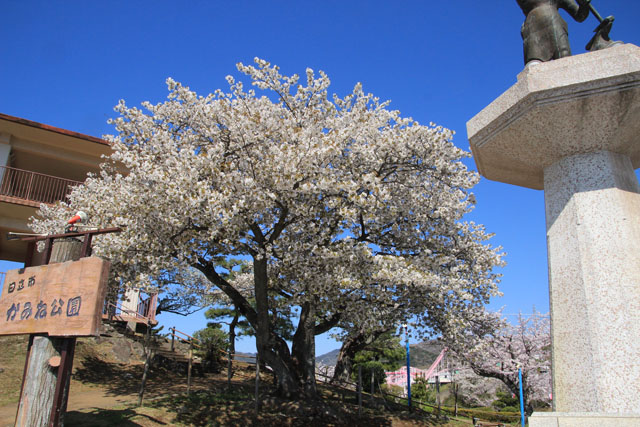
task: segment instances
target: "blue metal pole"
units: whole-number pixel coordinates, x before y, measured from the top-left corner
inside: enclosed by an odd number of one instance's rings
[[[521,423],[522,427],[526,426],[525,425],[525,417],[524,406],[523,393],[522,376],[522,372],[520,368],[518,369],[519,377],[519,396],[520,400],[521,418]]]
[[[410,350],[408,334],[408,328],[405,329],[406,335],[406,354],[407,376],[407,387],[408,405],[410,411],[411,409],[412,404],[411,399],[411,383],[410,360]]]

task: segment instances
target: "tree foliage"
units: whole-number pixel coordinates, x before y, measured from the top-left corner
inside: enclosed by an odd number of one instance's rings
[[[353,380],[357,380],[357,368],[361,367],[363,385],[370,384],[373,375],[374,384],[384,384],[386,380],[385,371],[395,371],[401,366],[406,354],[404,349],[400,343],[400,338],[388,332],[382,335],[362,350],[356,353],[354,359],[353,364],[354,370],[351,375]]]
[[[415,400],[426,403],[430,403],[435,401],[435,396],[436,394],[435,387],[431,387],[426,379],[421,377],[415,378],[415,382],[412,382],[411,389],[412,396]]]
[[[200,310],[210,304],[215,298],[211,285],[207,279],[198,271],[189,267],[185,267],[165,271],[154,279],[152,289],[163,290],[158,299],[158,304],[156,308],[156,315],[165,312],[186,316]]]
[[[499,250],[489,247],[483,226],[461,220],[473,207],[474,199],[470,191],[479,178],[460,161],[469,154],[452,144],[452,132],[436,125],[424,126],[392,109],[357,84],[347,97],[329,96],[327,74],[307,69],[305,77],[281,75],[278,67],[256,58],[256,66],[238,64],[238,68],[261,94],[229,75],[229,90],[202,96],[168,78],[169,100],[159,104],[143,103],[143,109],[127,106],[123,100],[115,107],[120,116],[112,121],[118,134],[107,137],[115,150],[98,174],[74,189],[67,201],[52,207],[43,206],[33,227],[39,231],[59,230],[69,213],[79,208],[89,213],[92,226],[121,226],[124,232],[104,235],[95,240],[95,253],[110,258],[123,286],[151,284],[167,271],[189,267],[199,270],[210,284],[236,306],[255,331],[259,357],[273,369],[281,395],[315,395],[315,335],[339,326],[355,325],[359,335],[394,323],[401,318],[415,318],[418,329],[434,331],[471,321],[485,302],[497,292],[495,267],[501,263]],[[298,321],[290,348],[274,326],[277,311],[295,311]],[[220,261],[229,257],[244,257],[252,271],[229,278],[219,271]]]
[[[194,337],[200,342],[196,348],[195,354],[202,358],[206,370],[216,372],[220,370],[224,362],[224,356],[228,343],[228,335],[221,328],[219,324],[209,323],[206,328],[199,330],[194,333]]]

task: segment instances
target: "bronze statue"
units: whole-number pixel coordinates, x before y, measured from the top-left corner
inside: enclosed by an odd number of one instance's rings
[[[607,48],[623,42],[617,41],[612,41],[609,35],[614,19],[613,15],[603,19],[591,4],[591,0],[516,0],[526,16],[521,32],[524,43],[524,50],[525,64],[534,61],[548,61],[571,55],[571,51],[568,38],[567,24],[558,13],[560,8],[566,10],[576,21],[581,22],[585,20],[591,12],[600,23],[594,31],[594,35],[586,46],[586,50],[593,51]]]
[[[524,44],[524,50],[525,64],[533,60],[542,61],[548,61],[572,55],[568,37],[567,24],[560,15],[559,10],[561,8],[568,12],[576,21],[582,22],[589,16],[589,0],[567,0],[516,0],[526,16],[521,32]]]
[[[595,34],[586,46],[586,50],[593,51],[604,49],[622,43],[621,41],[614,41],[610,39],[609,35],[614,19],[613,15],[603,19],[591,6],[590,8],[594,15],[599,21],[600,23],[594,31]]]

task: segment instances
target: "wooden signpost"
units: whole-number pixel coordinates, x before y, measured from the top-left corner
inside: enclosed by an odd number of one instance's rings
[[[31,257],[27,255],[26,268],[7,272],[0,299],[0,335],[30,334],[19,405],[16,417],[15,426],[62,426],[69,389],[76,337],[99,334],[110,263],[97,257],[90,257],[92,235],[121,231],[117,228],[81,232],[73,231],[58,235],[36,236],[20,239],[30,242],[30,253],[38,240],[45,240],[44,266],[30,267]]]
[[[97,335],[99,332],[110,263],[95,256],[78,260],[8,271],[0,300],[0,335],[45,333],[51,336],[84,336]]]

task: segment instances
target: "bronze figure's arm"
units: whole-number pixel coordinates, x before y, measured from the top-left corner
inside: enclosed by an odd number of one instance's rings
[[[583,22],[589,15],[589,6],[590,0],[577,0],[577,5],[575,0],[558,0],[557,3],[558,7],[563,9],[569,13],[577,22]]]

